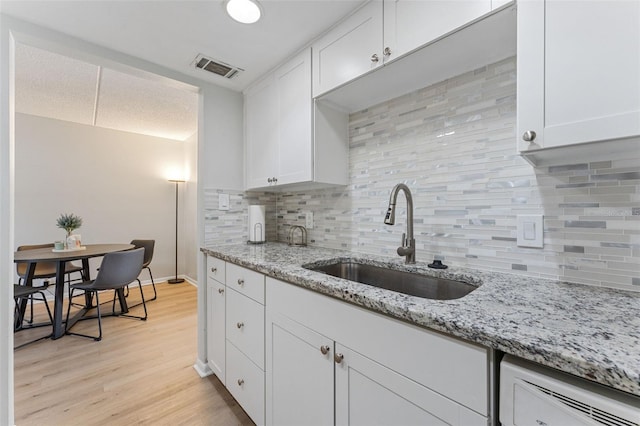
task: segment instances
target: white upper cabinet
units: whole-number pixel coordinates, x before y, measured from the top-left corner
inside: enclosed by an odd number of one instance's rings
[[[305,52],[286,64],[275,72],[275,77],[278,101],[279,145],[278,168],[277,184],[288,184],[297,182],[308,181],[312,179],[312,149],[313,145],[312,134],[311,67],[310,51],[306,50]]]
[[[486,14],[505,3],[500,1],[493,5],[491,0],[383,0],[372,0],[330,31],[313,45],[314,65],[313,97],[318,97],[379,67],[442,37]],[[430,59],[437,62],[439,58],[434,56]],[[378,90],[375,86],[369,90]]]
[[[313,77],[313,96],[316,97],[383,64],[382,44],[383,44],[382,26],[383,3],[379,0],[373,0],[342,22],[319,40],[312,45],[314,70]]]
[[[518,56],[517,109],[518,113],[517,136],[519,150],[534,163],[545,160],[544,153],[538,158],[534,157],[545,151],[559,157],[574,156],[576,144],[596,161],[601,154],[614,154],[629,149],[630,139],[640,136],[640,1],[581,1],[538,0],[518,3]],[[614,141],[603,144],[578,145],[585,142]],[[572,151],[560,152],[555,148],[572,146]]]
[[[270,75],[245,94],[245,128],[247,148],[246,153],[247,167],[246,165],[247,187],[264,186],[276,176],[278,160],[278,109],[274,107],[277,94],[274,76]]]
[[[385,61],[391,61],[419,47],[428,42],[436,39],[491,11],[492,7],[491,0],[461,0],[457,1],[443,0],[384,0],[384,47]]]
[[[348,115],[313,101],[311,91],[311,49],[306,49],[246,92],[245,98],[246,164],[246,189],[265,189],[278,190],[296,185],[309,188],[330,185],[345,185],[348,181]]]

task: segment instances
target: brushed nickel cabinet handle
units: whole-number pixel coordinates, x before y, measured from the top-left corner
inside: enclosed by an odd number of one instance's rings
[[[334,359],[335,363],[339,364],[343,361],[344,357],[344,355],[340,353],[336,353],[334,356]]]
[[[379,58],[377,54],[373,54],[370,59],[371,59],[372,64],[373,63],[377,63],[379,60]]]
[[[535,131],[527,131],[523,134],[522,139],[525,141],[529,142],[533,142],[537,136]]]
[[[242,386],[244,384],[244,380],[242,379],[238,379],[237,382],[239,386]]]
[[[244,325],[244,323],[243,322],[239,322],[236,324],[238,329],[241,329]]]
[[[320,347],[320,350],[323,355],[325,355],[330,352],[330,347],[326,345]]]
[[[223,294],[224,293],[224,289],[223,288],[219,288],[218,291],[219,294]]]
[[[239,278],[237,281],[237,284],[241,286],[244,285],[245,282],[244,279]]]
[[[211,271],[212,273],[216,273],[217,272],[217,268],[213,267],[212,266]]]
[[[389,47],[385,47],[384,52],[383,52],[385,57],[389,57],[391,54],[392,53],[390,48]]]

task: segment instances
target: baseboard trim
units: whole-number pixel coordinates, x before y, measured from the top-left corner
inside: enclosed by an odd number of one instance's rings
[[[213,370],[209,367],[207,363],[204,362],[199,359],[198,358],[193,366],[193,367],[202,379],[203,378],[209,376],[213,374]]]

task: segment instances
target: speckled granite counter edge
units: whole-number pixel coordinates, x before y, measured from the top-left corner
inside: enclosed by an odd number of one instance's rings
[[[635,369],[622,366],[604,356],[598,359],[590,349],[564,347],[560,342],[552,344],[524,338],[516,333],[495,332],[487,321],[495,321],[495,317],[478,315],[467,308],[475,301],[479,304],[491,302],[492,291],[499,287],[517,285],[523,288],[533,288],[543,286],[557,286],[562,284],[554,281],[521,276],[461,269],[432,270],[423,265],[403,265],[385,258],[335,250],[316,248],[302,250],[282,245],[268,245],[260,250],[267,253],[266,258],[248,255],[243,247],[224,246],[215,249],[201,248],[204,253],[290,283],[369,309],[373,311],[486,346],[624,391],[640,396],[640,361]],[[354,258],[361,262],[403,270],[410,270],[429,275],[468,282],[480,287],[463,299],[447,301],[432,301],[405,295],[341,279],[305,269],[302,265]],[[269,251],[278,252],[282,251],[296,253],[281,259],[269,259]],[[622,291],[607,289],[607,293],[616,294]],[[585,286],[577,286],[579,292]],[[629,355],[639,357],[640,353]],[[582,291],[594,291],[588,288]]]

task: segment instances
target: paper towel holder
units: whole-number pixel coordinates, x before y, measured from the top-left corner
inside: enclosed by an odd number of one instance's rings
[[[262,223],[256,223],[253,230],[254,232],[254,236],[257,235],[263,235]],[[259,241],[253,241],[249,240],[248,239],[247,244],[265,244],[267,240]]]

